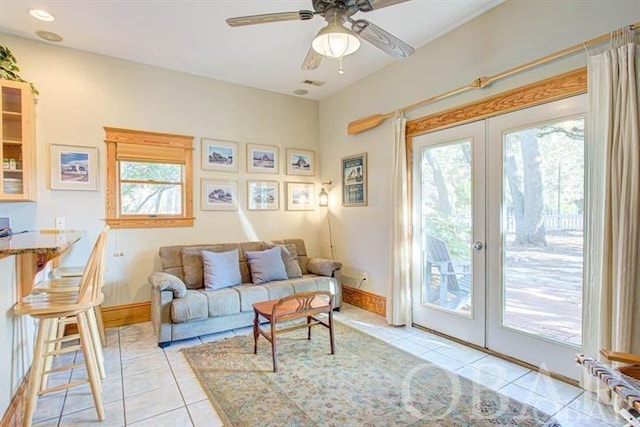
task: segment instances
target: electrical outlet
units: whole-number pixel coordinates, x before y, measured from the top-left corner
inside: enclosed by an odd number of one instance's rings
[[[55,217],[55,228],[58,230],[64,230],[66,224],[65,217]]]
[[[361,275],[361,281],[363,282],[367,282],[369,276],[367,272],[362,272]]]

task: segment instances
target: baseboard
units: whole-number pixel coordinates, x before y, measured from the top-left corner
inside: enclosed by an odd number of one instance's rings
[[[3,416],[0,422],[0,426],[7,427],[21,427],[23,424],[24,413],[29,372],[27,372],[22,381]]]
[[[121,326],[138,323],[146,322],[151,320],[151,304],[150,300],[145,302],[141,302],[115,306],[105,307],[102,308],[102,314],[104,323],[106,328]]]
[[[342,301],[382,316],[386,316],[386,298],[363,290],[342,285]]]
[[[151,301],[142,302],[106,307],[101,308],[103,320],[105,328],[115,327],[138,323],[146,322],[151,320]],[[65,334],[73,334],[77,332],[76,324],[68,324],[65,329]]]

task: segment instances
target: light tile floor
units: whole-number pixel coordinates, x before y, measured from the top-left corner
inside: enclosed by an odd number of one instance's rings
[[[44,396],[39,399],[34,421],[36,426],[80,426],[91,425],[116,426],[222,426],[221,421],[182,355],[181,349],[232,336],[251,333],[251,327],[223,333],[208,335],[174,344],[163,350],[158,347],[150,322],[107,330],[108,344],[105,350],[107,378],[103,383],[103,395],[107,420],[101,423],[96,422],[96,414],[88,386]],[[388,326],[384,318],[345,303],[341,312],[336,314],[336,319],[404,350],[517,400],[523,401],[552,415],[564,426],[621,426],[625,423],[609,407],[596,401],[592,394],[549,377],[438,336],[413,328],[396,328]],[[69,381],[70,373],[52,376],[51,381],[57,383]],[[56,365],[67,363],[74,357],[81,359],[82,355],[70,355],[55,361]],[[81,371],[71,373],[72,378],[85,374]]]

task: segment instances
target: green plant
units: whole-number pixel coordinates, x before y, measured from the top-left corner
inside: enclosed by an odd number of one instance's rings
[[[18,73],[20,69],[17,64],[16,59],[8,47],[0,45],[0,78],[7,80],[14,81],[29,83],[32,91],[37,96],[39,92],[32,82],[28,82],[20,77]]]

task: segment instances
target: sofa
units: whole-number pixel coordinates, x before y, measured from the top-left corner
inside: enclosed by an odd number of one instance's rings
[[[176,341],[253,325],[254,314],[252,305],[256,302],[277,299],[297,293],[315,290],[329,290],[333,292],[336,311],[340,309],[342,293],[340,278],[341,263],[332,260],[308,257],[304,240],[297,238],[265,242],[259,241],[236,243],[164,246],[158,249],[162,271],[152,273],[148,280],[151,287],[151,317],[160,347],[165,347]],[[224,283],[221,288],[211,288],[212,275],[223,269],[211,265],[210,256],[223,257],[234,256],[233,264],[237,259],[239,274],[235,284]],[[274,252],[280,253],[287,272],[280,280],[269,280],[257,275],[259,268],[255,259],[257,255]],[[297,270],[298,274],[290,273],[290,268]]]

